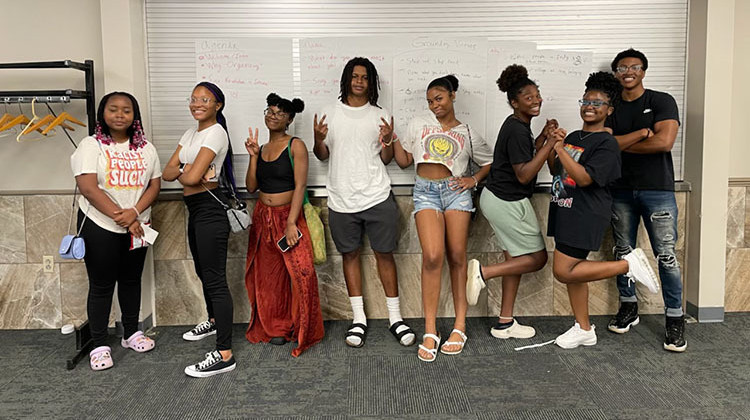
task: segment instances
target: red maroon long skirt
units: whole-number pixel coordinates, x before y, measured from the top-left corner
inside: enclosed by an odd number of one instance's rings
[[[308,228],[303,214],[298,218],[297,226],[303,235],[298,244],[286,252],[281,252],[276,242],[284,236],[285,228],[290,209],[289,205],[274,207],[267,206],[258,200],[254,209],[250,231],[245,274],[245,281],[251,309],[251,317],[245,337],[252,343],[267,342],[274,337],[283,337],[298,344],[291,354],[296,357],[323,338],[324,330],[319,298],[317,277],[314,266],[312,248]]]

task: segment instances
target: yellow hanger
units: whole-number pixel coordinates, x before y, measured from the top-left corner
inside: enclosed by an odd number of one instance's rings
[[[47,115],[33,124],[24,129],[21,134],[25,135],[35,130],[39,131],[46,135],[50,128],[51,127],[47,127],[44,131],[40,131],[40,128],[45,125],[51,122],[55,118],[51,115]]]
[[[82,122],[78,120],[66,111],[64,111],[54,119],[49,125],[49,126],[42,131],[42,134],[46,134],[57,125],[63,125],[64,121],[71,121],[71,122],[85,127],[86,125]]]

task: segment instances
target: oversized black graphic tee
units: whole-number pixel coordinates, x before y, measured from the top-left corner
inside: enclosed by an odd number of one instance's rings
[[[585,187],[579,187],[557,158],[554,163],[547,235],[555,238],[556,242],[578,248],[594,251],[598,250],[611,218],[612,199],[608,188],[610,184],[620,177],[621,169],[620,151],[616,140],[611,134],[604,132],[594,132],[576,131],[566,136],[564,150],[584,167],[593,182]]]

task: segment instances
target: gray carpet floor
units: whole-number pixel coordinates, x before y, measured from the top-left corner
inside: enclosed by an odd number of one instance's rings
[[[66,370],[65,360],[74,354],[75,339],[50,330],[0,331],[0,360],[4,366],[0,381],[0,418],[183,419],[275,418],[321,419],[440,418],[481,419],[696,419],[717,418],[750,419],[750,313],[728,314],[723,324],[687,324],[688,351],[679,355],[662,350],[663,316],[643,316],[640,324],[625,336],[606,332],[607,317],[592,317],[599,329],[597,346],[567,350],[551,345],[516,352],[513,347],[551,340],[571,326],[572,317],[521,318],[524,323],[537,327],[537,336],[529,340],[498,340],[488,335],[493,319],[472,317],[467,326],[469,341],[462,355],[454,356],[439,355],[433,364],[418,361],[415,347],[401,347],[389,333],[386,320],[372,320],[366,344],[362,349],[347,348],[342,339],[349,322],[326,322],[326,339],[296,359],[290,356],[293,345],[249,344],[244,338],[244,325],[234,325],[234,342],[238,368],[233,372],[205,379],[188,378],[183,372],[185,365],[197,362],[213,347],[213,337],[196,343],[181,340],[185,327],[154,327],[149,333],[158,343],[152,353],[140,354],[121,348],[117,337],[111,337],[115,367],[105,372],[92,372],[86,358],[73,370]],[[445,337],[451,329],[450,319],[440,319],[439,326]],[[422,320],[408,320],[417,333],[422,333]]]

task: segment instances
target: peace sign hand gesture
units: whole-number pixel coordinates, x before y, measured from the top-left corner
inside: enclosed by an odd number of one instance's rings
[[[314,139],[317,144],[324,141],[327,135],[328,131],[328,126],[329,125],[325,124],[326,115],[322,115],[322,118],[318,122],[318,117],[316,113],[314,116]]]
[[[258,141],[259,137],[258,128],[255,128],[254,134],[251,127],[248,127],[249,136],[246,140],[245,145],[246,149],[251,157],[259,155],[259,146]]]
[[[383,124],[380,125],[380,131],[379,140],[383,147],[391,146],[393,138],[393,130],[394,120],[392,115],[390,119],[390,125],[384,118],[380,117]]]

